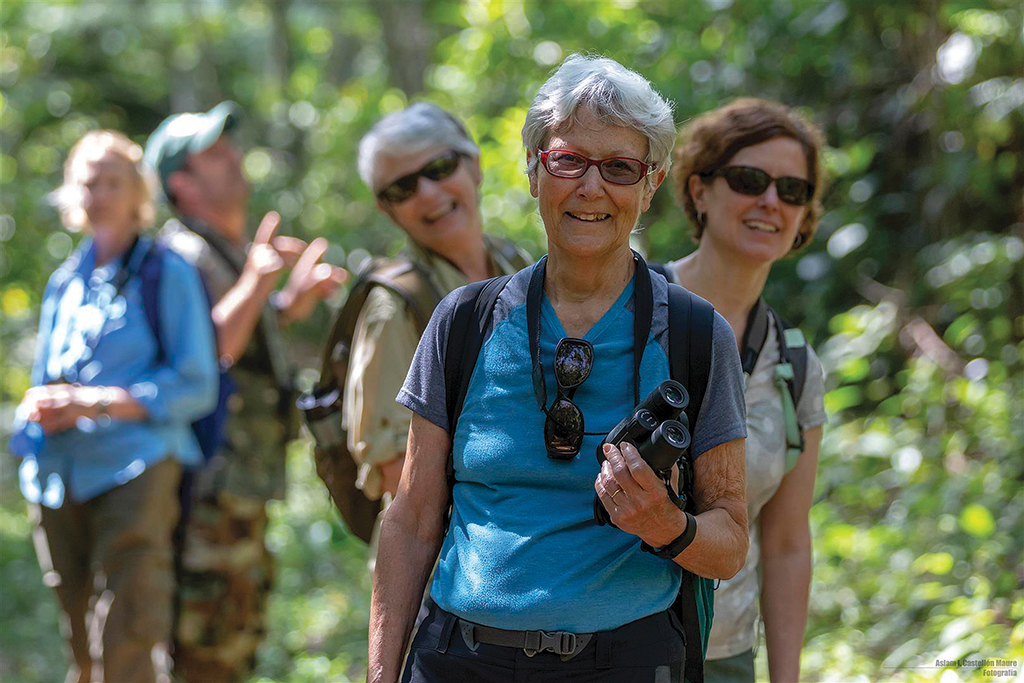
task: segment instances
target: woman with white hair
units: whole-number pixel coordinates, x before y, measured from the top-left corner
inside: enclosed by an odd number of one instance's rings
[[[352,533],[369,540],[381,503],[395,493],[402,469],[411,414],[393,401],[404,380],[427,320],[444,295],[465,284],[516,271],[531,261],[507,240],[484,233],[479,198],[481,175],[478,148],[461,122],[442,108],[431,103],[417,103],[380,119],[359,144],[358,167],[361,177],[377,198],[377,207],[409,236],[402,253],[392,259],[374,260],[363,268],[349,296],[354,302],[365,296],[348,340],[343,331],[351,322],[344,311],[327,337],[338,347],[351,342],[351,353],[331,355],[335,362],[319,388],[322,392],[338,386],[344,387],[341,421],[346,433],[348,455],[343,463],[324,442],[316,452],[318,467]],[[342,356],[349,362],[336,361]]]
[[[666,174],[675,137],[671,108],[642,77],[609,59],[573,55],[543,84],[526,117],[523,133],[529,182],[548,236],[549,255],[510,278],[496,296],[473,369],[462,385],[462,410],[448,417],[447,354],[459,340],[448,337],[469,289],[457,290],[440,303],[422,339],[398,401],[413,411],[407,461],[395,500],[383,523],[371,610],[369,681],[397,681],[425,581],[440,550],[431,596],[434,604],[420,627],[406,661],[403,681],[683,681],[685,625],[672,609],[685,574],[727,579],[742,566],[747,542],[743,476],[744,436],[742,381],[734,337],[726,321],[712,311],[709,317],[710,355],[698,360],[710,369],[692,437],[694,515],[672,499],[667,469],[657,475],[630,442],[602,443],[602,438],[670,375],[669,285],[629,248],[629,237]],[[601,507],[613,525],[598,524],[594,512]]]
[[[217,398],[218,371],[210,312],[197,271],[183,260],[140,234],[153,218],[152,194],[142,163],[143,149],[117,131],[90,131],[73,147],[65,165],[64,183],[54,195],[68,229],[88,231],[78,249],[51,276],[43,297],[32,383],[16,413],[12,451],[22,459],[18,475],[37,524],[35,543],[45,582],[57,590],[73,659],[67,681],[169,681],[167,649],[171,634],[173,590],[172,534],[179,516],[179,485],[183,466],[199,464],[202,456],[190,423],[212,412]]]

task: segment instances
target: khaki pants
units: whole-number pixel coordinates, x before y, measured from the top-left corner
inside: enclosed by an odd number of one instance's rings
[[[171,633],[174,584],[172,534],[179,516],[178,491],[182,467],[177,461],[169,458],[146,469],[139,477],[79,505],[67,499],[59,510],[33,506],[33,514],[38,522],[33,539],[46,584],[55,589],[64,614],[62,628],[70,643],[74,662],[67,681],[118,683],[144,683],[169,680],[167,648]]]

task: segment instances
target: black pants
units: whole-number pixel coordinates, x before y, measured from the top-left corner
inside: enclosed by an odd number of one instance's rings
[[[454,615],[432,605],[412,644],[402,679],[403,683],[466,682],[536,683],[563,681],[602,683],[682,683],[685,654],[683,631],[676,616],[667,611],[643,618],[610,631],[597,633],[582,651],[568,661],[551,652],[542,652],[530,657],[521,649],[479,643],[474,652],[464,640]]]

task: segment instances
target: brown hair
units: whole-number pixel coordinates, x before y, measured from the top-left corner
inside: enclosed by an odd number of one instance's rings
[[[138,194],[137,216],[140,227],[144,227],[153,221],[155,214],[155,181],[151,172],[143,164],[143,149],[122,133],[111,130],[94,130],[85,134],[72,148],[64,164],[64,177],[62,185],[51,194],[51,200],[60,211],[64,225],[69,229],[76,232],[88,226],[88,219],[82,203],[82,190],[80,186],[80,158],[97,159],[110,150],[131,164],[135,172],[133,180]]]
[[[823,210],[821,202],[825,179],[821,163],[821,151],[825,144],[824,136],[816,126],[795,111],[777,102],[754,98],[739,98],[724,106],[703,114],[684,125],[680,132],[680,141],[674,152],[675,163],[672,169],[672,184],[677,203],[682,207],[694,227],[692,235],[699,242],[705,225],[698,218],[694,201],[689,192],[689,178],[694,174],[699,175],[712,172],[723,166],[741,149],[781,136],[791,138],[802,144],[805,151],[809,180],[814,186],[814,194],[807,207],[808,211],[798,231],[798,244],[794,244],[793,250],[804,248],[813,237]]]

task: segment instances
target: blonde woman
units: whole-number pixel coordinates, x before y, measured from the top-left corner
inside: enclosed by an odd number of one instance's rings
[[[199,275],[188,263],[141,234],[153,217],[152,193],[142,166],[142,149],[120,133],[103,130],[87,133],[73,148],[65,164],[63,185],[53,194],[67,229],[86,233],[76,252],[52,274],[43,296],[32,384],[17,411],[11,450],[21,457],[20,481],[36,522],[36,547],[45,582],[56,589],[73,658],[67,681],[169,681],[166,647],[171,635],[173,580],[171,535],[179,515],[178,488],[183,467],[201,462],[201,454],[190,424],[213,410],[217,395],[217,369],[212,323]],[[147,305],[143,278],[153,278],[155,301]]]

